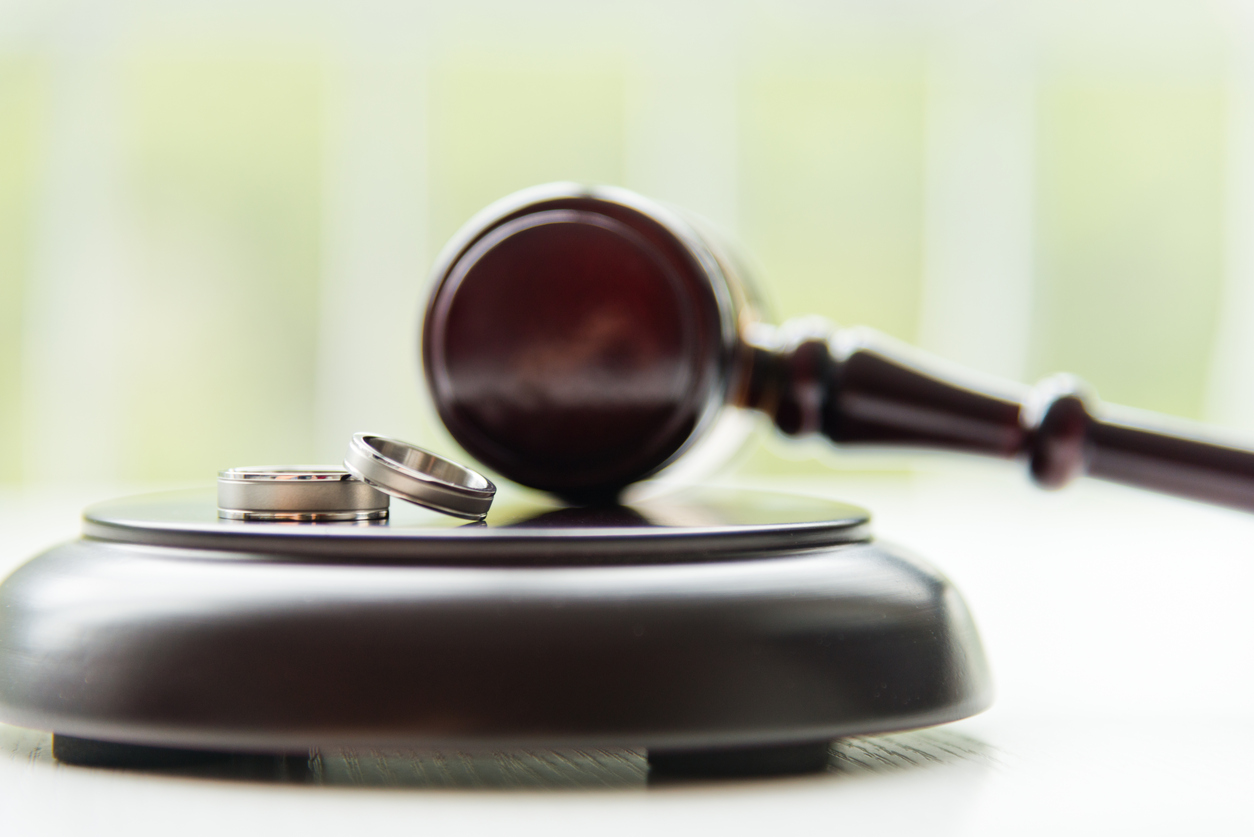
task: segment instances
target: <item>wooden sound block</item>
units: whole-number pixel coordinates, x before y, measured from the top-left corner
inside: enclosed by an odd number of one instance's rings
[[[811,769],[833,738],[931,725],[963,718],[987,707],[991,690],[981,645],[963,601],[947,579],[914,557],[871,539],[866,511],[821,499],[696,487],[621,506],[567,509],[542,499],[502,497],[484,524],[468,524],[397,502],[385,523],[251,523],[218,519],[211,489],[115,500],[86,510],[83,539],[55,547],[28,562],[0,585],[0,721],[57,733],[61,755],[87,752],[91,763],[109,762],[110,743],[129,759],[146,749],[297,754],[315,747],[421,747],[490,750],[530,747],[646,747],[664,771],[763,772]]]

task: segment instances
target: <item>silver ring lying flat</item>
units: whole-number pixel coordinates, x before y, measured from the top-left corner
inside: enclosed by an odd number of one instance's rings
[[[220,518],[256,521],[350,521],[387,518],[390,498],[343,470],[319,466],[268,466],[231,468],[218,473],[218,513]]]
[[[352,474],[377,489],[398,498],[451,515],[471,519],[479,519],[487,514],[496,491],[492,482],[478,473],[409,443],[372,434],[357,433],[353,437],[343,466]]]

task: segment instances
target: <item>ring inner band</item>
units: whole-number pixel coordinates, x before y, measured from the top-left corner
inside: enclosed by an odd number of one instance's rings
[[[477,491],[487,491],[491,485],[489,481],[477,473],[432,453],[415,447],[379,437],[367,437],[365,442],[382,456],[422,477],[437,480],[455,488],[467,488]]]

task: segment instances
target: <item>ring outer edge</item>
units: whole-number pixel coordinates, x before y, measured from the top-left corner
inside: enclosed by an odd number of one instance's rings
[[[365,452],[358,450],[358,443],[355,437],[343,464],[351,474],[377,490],[402,500],[449,515],[470,520],[482,520],[490,509],[495,493],[495,486],[485,478],[489,488],[483,492],[465,488],[461,489],[432,479],[405,474],[372,449]],[[404,480],[406,484],[399,487],[388,478]],[[457,501],[460,505],[449,505],[449,499]],[[411,490],[410,486],[422,489],[421,493]]]

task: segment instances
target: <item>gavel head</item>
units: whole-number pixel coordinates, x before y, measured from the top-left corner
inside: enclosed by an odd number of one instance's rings
[[[692,221],[624,190],[556,184],[529,189],[498,202],[472,219],[443,251],[436,266],[422,334],[423,366],[436,409],[447,428],[468,453],[510,480],[579,500],[604,499],[671,462],[702,434],[736,386],[741,364],[740,322],[753,314],[734,266]]]

